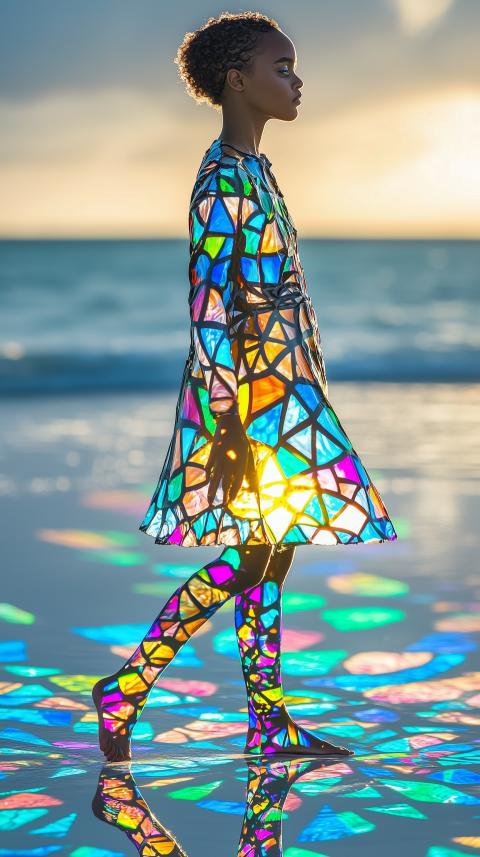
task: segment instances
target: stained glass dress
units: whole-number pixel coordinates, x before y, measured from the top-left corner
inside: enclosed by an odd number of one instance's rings
[[[327,384],[316,317],[307,290],[297,248],[296,231],[266,157],[236,154],[216,140],[207,152],[199,169],[190,204],[190,282],[191,346],[182,381],[173,436],[160,479],[141,529],[161,544],[175,544],[185,547],[204,545],[272,544],[278,548],[303,544],[334,545],[394,540],[396,535],[380,497],[341,426],[327,397]],[[218,414],[239,414],[250,442],[258,483],[258,492],[245,483],[234,501],[224,508],[221,484],[213,504],[209,504],[206,470]]]

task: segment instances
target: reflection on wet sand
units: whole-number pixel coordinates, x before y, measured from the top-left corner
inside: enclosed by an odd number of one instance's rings
[[[260,763],[246,762],[247,784],[245,810],[237,857],[264,857],[268,852],[268,857],[282,857],[282,819],[283,809],[292,785],[324,778],[329,762],[308,759]],[[98,819],[123,831],[142,857],[155,857],[159,855],[188,857],[171,832],[166,829],[151,811],[136,784],[129,765],[107,765],[102,768],[95,797],[92,804],[93,813]],[[200,805],[207,809],[209,801],[203,801]],[[333,760],[330,765],[339,767]]]

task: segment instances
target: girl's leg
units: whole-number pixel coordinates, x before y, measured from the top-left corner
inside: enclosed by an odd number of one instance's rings
[[[271,552],[270,545],[256,545],[251,547],[243,546],[226,549],[218,560],[212,562],[196,573],[173,594],[158,616],[140,645],[124,666],[115,674],[99,681],[93,689],[92,695],[99,717],[99,739],[100,747],[109,761],[120,761],[131,758],[130,749],[131,733],[155,682],[185,643],[211,615],[229,599],[259,583],[264,575]]]
[[[272,553],[264,578],[260,584],[236,598],[236,627],[243,672],[246,685],[249,710],[249,726],[245,752],[251,755],[276,754],[328,755],[332,754],[351,755],[351,751],[324,741],[296,724],[289,715],[284,702],[281,673],[281,632],[282,628],[281,605],[282,586],[293,561],[294,553],[293,549]]]
[[[167,830],[163,827],[150,810],[139,790],[130,771],[121,772],[106,765],[101,772],[96,795],[92,803],[92,811],[98,819],[123,831],[142,857],[149,855],[155,857],[168,854],[172,857],[187,857],[186,853]]]

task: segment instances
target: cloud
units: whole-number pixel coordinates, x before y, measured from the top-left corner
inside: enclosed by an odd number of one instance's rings
[[[430,26],[438,22],[448,11],[454,4],[456,0],[393,0],[399,14],[402,27],[408,33],[415,35]]]

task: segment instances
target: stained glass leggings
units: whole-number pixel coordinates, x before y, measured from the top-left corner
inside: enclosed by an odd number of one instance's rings
[[[156,680],[191,636],[230,598],[236,596],[236,626],[249,707],[249,723],[246,752],[257,755],[279,752],[283,748],[303,753],[307,747],[317,752],[327,752],[333,746],[323,744],[314,736],[294,723],[286,711],[281,680],[281,593],[283,583],[293,560],[294,549],[273,553],[268,546],[259,545],[254,547],[227,548],[220,557],[190,577],[171,597],[130,659],[110,680],[101,682],[101,717],[112,738],[128,739]]]

